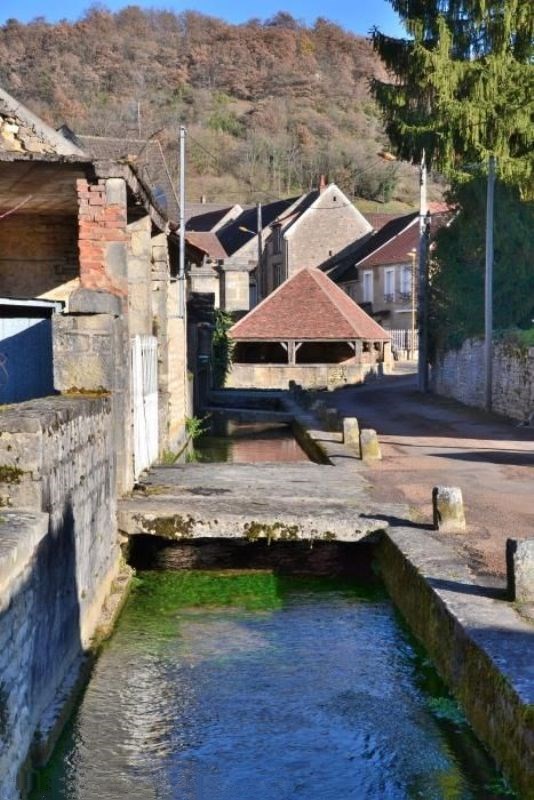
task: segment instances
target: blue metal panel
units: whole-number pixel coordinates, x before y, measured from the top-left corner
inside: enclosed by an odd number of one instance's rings
[[[0,404],[18,402],[48,395],[54,393],[53,376],[52,328],[49,312],[45,311],[38,315],[23,316],[25,311],[21,310],[21,316],[12,316],[0,317]]]

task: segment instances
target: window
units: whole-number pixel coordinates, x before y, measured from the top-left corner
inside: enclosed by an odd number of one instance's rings
[[[409,301],[412,297],[412,268],[406,266],[401,268],[400,283],[400,300],[405,302]]]
[[[363,302],[368,303],[373,303],[373,271],[364,271],[363,276]]]
[[[400,290],[402,295],[411,295],[412,287],[412,274],[411,267],[402,267],[401,277]]]
[[[281,253],[282,236],[281,235],[281,227],[278,225],[274,227],[273,234],[273,256]]]
[[[384,301],[388,303],[394,302],[395,298],[395,268],[387,268],[384,272]]]

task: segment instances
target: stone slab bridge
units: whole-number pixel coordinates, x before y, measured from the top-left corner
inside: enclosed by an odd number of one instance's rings
[[[304,539],[335,540],[353,542],[363,539],[387,526],[383,507],[379,510],[368,498],[363,478],[346,469],[341,472],[332,466],[300,462],[296,464],[191,464],[172,466],[159,466],[151,470],[131,497],[121,501],[119,509],[119,529],[126,535],[151,534],[177,540],[196,538],[230,538],[295,540]],[[389,511],[396,516],[402,509],[392,507]]]

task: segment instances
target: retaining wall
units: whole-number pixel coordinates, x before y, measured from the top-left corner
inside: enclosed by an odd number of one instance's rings
[[[116,497],[111,402],[110,397],[90,398],[53,397],[10,406],[0,413],[0,559],[1,604],[0,609],[0,800],[11,800],[18,796],[14,783],[33,743],[43,752],[62,712],[69,692],[75,684],[113,582],[119,573],[120,553],[116,529]]]
[[[484,588],[473,581],[468,569],[451,547],[428,536],[417,535],[414,529],[389,528],[377,547],[377,558],[383,580],[392,599],[415,635],[422,643],[448,687],[462,705],[477,736],[485,744],[500,768],[524,800],[534,800],[534,763],[532,745],[534,741],[534,672],[532,668],[532,627],[519,616],[511,604],[492,598]]]
[[[493,359],[492,392],[492,403],[493,411],[504,416],[525,422],[534,411],[534,348],[530,348],[525,352],[514,351],[509,345],[495,343]],[[432,388],[438,394],[453,398],[467,405],[485,408],[485,376],[484,343],[480,340],[467,340],[459,350],[452,350],[440,355],[432,368]]]
[[[388,371],[388,365],[380,363],[367,363],[363,362],[356,364],[317,364],[295,365],[273,364],[256,364],[234,363],[226,380],[225,388],[288,389],[291,381],[299,384],[305,388],[327,387],[334,388],[350,384],[362,383],[368,375],[377,375]]]

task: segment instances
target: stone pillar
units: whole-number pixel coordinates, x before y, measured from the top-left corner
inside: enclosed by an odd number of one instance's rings
[[[433,521],[435,529],[445,533],[450,532],[457,532],[465,530],[466,525],[464,513],[462,492],[460,488],[456,487],[434,487],[432,491]]]
[[[100,179],[92,183],[84,179],[78,179],[76,183],[78,200],[80,283],[83,288],[106,291],[122,297],[127,295],[126,225],[127,221],[126,192],[125,181],[121,178]]]
[[[360,455],[360,437],[359,424],[357,418],[345,417],[343,420],[343,438],[344,444],[353,449],[357,450],[358,455]]]
[[[506,547],[507,578],[509,598],[520,603],[534,603],[534,539],[507,539]]]
[[[159,403],[159,442],[160,454],[165,450],[176,452],[185,441],[185,417],[191,415],[187,408],[187,388],[184,384],[186,351],[184,319],[178,317],[178,285],[176,281],[171,282],[169,257],[167,237],[163,232],[152,237],[151,241],[152,257],[152,312],[155,323],[155,333],[158,339],[158,381]]]
[[[372,429],[362,429],[360,435],[360,446],[361,458],[365,461],[375,461],[381,459],[381,451],[376,431]]]
[[[153,318],[151,288],[152,249],[151,234],[151,218],[147,215],[127,225],[128,238],[127,251],[129,322],[130,336],[153,334]]]
[[[70,314],[53,314],[54,385],[56,390],[63,392],[75,390],[83,392],[111,392],[112,400],[114,453],[116,460],[116,481],[118,494],[129,491],[133,485],[132,439],[129,336],[121,298],[108,292],[79,289],[70,296],[69,303]]]

